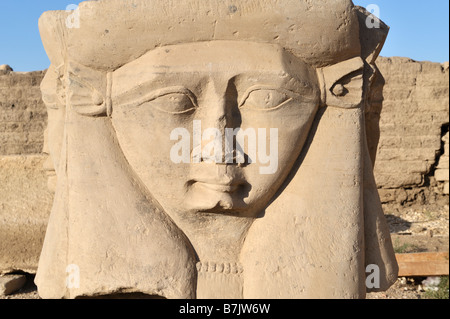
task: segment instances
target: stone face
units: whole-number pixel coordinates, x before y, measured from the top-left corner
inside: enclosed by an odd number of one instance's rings
[[[68,28],[67,19],[75,13],[47,12],[40,18],[39,24],[43,42],[52,64],[40,87],[49,112],[47,149],[57,176],[55,199],[35,280],[43,298],[74,298],[136,293],[171,298],[364,298],[366,291],[366,264],[376,264],[380,269],[381,289],[386,289],[396,280],[397,266],[374,180],[370,152],[376,143],[377,123],[365,120],[363,105],[369,105],[367,93],[377,75],[375,63],[389,29],[383,23],[380,29],[367,29],[365,22],[370,14],[347,0],[296,1],[221,1],[217,0],[147,1],[84,1],[77,12],[78,26]]]
[[[48,177],[43,169],[43,165],[49,157],[42,154],[44,135],[44,130],[47,124],[47,111],[41,97],[40,84],[46,72],[45,71],[25,73],[9,72],[0,76],[0,221],[0,274],[16,271],[36,272],[39,257],[53,198],[53,194],[47,190]]]
[[[6,276],[0,276],[0,295],[9,295],[14,293],[22,288],[26,283],[26,276],[24,275],[8,275]]]
[[[54,191],[56,187],[55,167],[59,165],[59,153],[62,148],[65,110],[64,94],[55,95],[58,86],[62,86],[59,70],[53,66],[42,87],[42,94],[48,106],[48,111],[42,101],[39,86],[46,72],[17,73],[2,65],[0,69],[0,169],[0,238],[0,274],[18,270],[35,273],[54,194],[47,191],[46,183]],[[366,126],[373,132],[367,136],[372,159],[376,153],[375,174],[382,202],[396,202],[401,203],[414,200],[418,192],[422,192],[424,180],[435,173],[430,169],[436,165],[438,177],[448,178],[448,159],[449,153],[448,132],[441,143],[441,128],[448,120],[448,64],[419,62],[404,58],[378,58],[377,64],[383,75],[372,86],[370,108],[366,116]],[[61,136],[44,145],[45,153],[52,153],[52,160],[46,160],[46,156],[36,155],[41,152],[46,134],[53,136]],[[123,75],[124,80],[130,80],[126,75],[134,68],[132,63],[115,75],[116,79]],[[448,196],[449,182],[441,181],[436,189]],[[102,95],[96,94],[89,96],[94,106],[102,105]],[[342,88],[340,83],[330,90],[337,96],[341,95]],[[135,62],[134,72],[138,72],[142,64]],[[44,129],[47,125],[47,113],[49,118],[49,127],[44,135]],[[380,132],[381,138],[378,146],[377,128]],[[58,60],[56,52],[48,52]],[[381,127],[377,127],[381,111]],[[210,260],[211,264],[225,264]],[[384,84],[384,94],[380,92]],[[208,286],[208,281],[200,283]],[[50,177],[47,183],[46,174]]]
[[[0,130],[0,134],[3,138],[0,147],[8,156],[2,156],[0,173],[2,182],[0,201],[1,205],[0,216],[2,223],[0,234],[0,274],[18,270],[34,273],[36,270],[53,196],[46,188],[46,175],[42,171],[42,166],[50,176],[48,182],[51,189],[55,190],[56,180],[52,173],[54,166],[53,161],[45,160],[46,156],[37,156],[29,153],[40,153],[44,137],[43,129],[47,124],[45,104],[41,102],[37,106],[36,112],[40,116],[34,116],[26,126],[40,129],[28,137],[28,143],[17,143],[13,140],[25,141],[26,132],[16,131],[7,138],[4,132]],[[383,123],[399,119],[406,123],[401,136],[394,136],[396,125],[384,125],[381,141],[384,147],[374,147],[378,155],[376,166],[380,197],[386,203],[393,202],[402,203],[416,200],[418,192],[422,192],[423,175],[428,171],[434,155],[425,155],[443,148],[443,154],[438,159],[437,169],[448,169],[448,133],[443,139],[443,147],[439,139],[438,129],[446,120],[436,122],[435,116],[425,116],[434,105],[430,103],[409,111],[409,105],[403,102],[394,94],[384,94],[384,102],[387,106],[381,114]],[[6,105],[11,101],[20,101],[22,106],[18,112],[4,111],[0,126],[4,129],[9,125],[25,127],[22,123],[29,102],[33,104],[36,99],[36,92],[45,72],[33,72],[28,76],[22,73],[11,72],[8,76],[0,76],[2,98],[0,105]],[[424,73],[420,67],[412,68],[423,63],[404,58],[378,58],[378,64],[382,70],[387,89],[392,88],[399,92],[413,89],[415,79]],[[414,148],[413,154],[422,158],[418,160],[409,160],[399,157],[383,161],[383,155],[390,159],[391,154],[385,149],[398,150],[395,154]],[[14,77],[32,79],[32,85],[23,90],[13,90],[20,98],[8,93],[11,84],[24,82]],[[56,106],[48,110],[48,115],[56,125],[49,127],[50,131],[58,131],[59,120],[64,114]],[[422,82],[432,82],[441,77],[443,71],[449,69],[433,62],[435,72],[428,73]],[[372,108],[381,107],[382,96],[375,94],[372,101]],[[448,195],[449,182],[440,182],[439,192]],[[415,94],[415,100],[424,102],[423,90]],[[436,99],[436,103],[444,104],[448,97],[444,94]],[[400,77],[402,69],[406,69],[406,75]],[[379,118],[379,114],[375,112],[369,116]],[[425,198],[432,193],[425,189]],[[423,123],[420,129],[416,128],[418,122]],[[49,152],[47,144],[44,148]],[[405,189],[403,185],[411,185]],[[434,134],[429,134],[430,129]],[[382,166],[377,162],[382,161]],[[438,117],[443,119],[445,115]],[[53,148],[62,147],[57,145]]]

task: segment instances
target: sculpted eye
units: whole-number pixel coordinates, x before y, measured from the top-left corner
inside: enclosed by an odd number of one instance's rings
[[[174,114],[180,114],[187,113],[195,109],[195,106],[192,100],[188,95],[181,93],[172,93],[167,95],[159,96],[151,102],[154,103],[156,108],[163,111]]]
[[[288,102],[292,101],[293,97],[293,93],[279,89],[262,88],[254,88],[249,90],[247,94],[245,94],[244,98],[240,106],[242,108],[246,108],[260,110],[272,110],[280,108]]]
[[[196,109],[195,98],[193,94],[189,90],[182,88],[167,88],[153,93],[151,97],[147,99],[144,103],[149,105],[161,111],[172,114],[183,114],[188,113]]]

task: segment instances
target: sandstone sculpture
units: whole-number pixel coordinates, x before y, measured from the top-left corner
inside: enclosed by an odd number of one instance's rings
[[[41,35],[52,64],[42,85],[44,100],[49,109],[48,145],[57,174],[56,194],[36,277],[39,293],[44,298],[68,298],[128,296],[175,298],[364,298],[366,291],[366,267],[375,265],[379,271],[379,284],[368,288],[385,290],[396,280],[397,266],[373,176],[372,150],[377,142],[372,136],[374,124],[364,118],[371,87],[379,75],[375,63],[387,33],[387,27],[366,28],[368,13],[347,0],[300,1],[296,0],[266,1],[181,0],[174,3],[164,0],[104,0],[81,3],[77,13],[77,27],[67,27],[67,12],[47,12],[39,20]]]

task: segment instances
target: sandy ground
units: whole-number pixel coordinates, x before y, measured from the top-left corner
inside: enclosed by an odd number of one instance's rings
[[[394,205],[384,206],[384,210],[390,227],[391,235],[394,247],[397,253],[441,252],[449,252],[449,207],[447,204],[441,205],[435,204],[435,205],[403,207]],[[426,295],[422,283],[426,278],[420,277],[414,278],[399,278],[395,285],[385,292],[368,294],[368,299],[423,299]]]

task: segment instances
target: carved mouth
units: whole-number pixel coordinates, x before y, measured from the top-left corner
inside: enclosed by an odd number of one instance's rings
[[[238,190],[238,188],[242,185],[240,184],[230,184],[232,185],[224,184],[215,184],[203,182],[198,182],[194,183],[196,184],[201,187],[202,187],[215,191],[225,193],[233,193]]]
[[[226,165],[216,165],[216,171],[212,172],[206,167],[201,171],[197,171],[195,175],[192,179],[190,179],[186,185],[188,188],[192,187],[221,193],[230,194],[234,193],[247,184],[247,183],[241,174],[234,167],[230,167]],[[209,171],[212,174],[208,174]]]
[[[193,210],[197,212],[229,215],[234,216],[247,207],[244,199],[248,197],[251,187],[246,180],[236,176],[225,175],[217,176],[212,175],[211,177],[207,177],[191,179],[187,184],[185,204],[188,210]]]
[[[186,193],[185,204],[187,209],[203,213],[224,214],[234,214],[239,210],[245,209],[247,205],[243,199],[248,198],[251,187],[241,169],[236,166],[226,165],[197,165],[192,167],[190,178],[185,185],[186,189]]]

